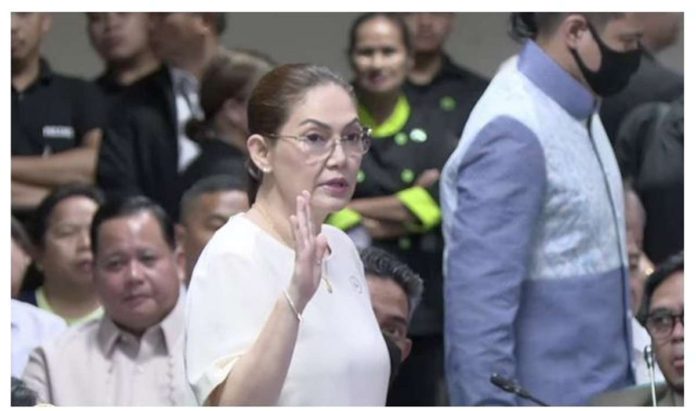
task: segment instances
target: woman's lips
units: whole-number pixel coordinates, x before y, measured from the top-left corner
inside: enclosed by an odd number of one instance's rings
[[[322,184],[321,187],[327,191],[332,195],[337,196],[343,196],[347,194],[349,190],[349,185],[345,179],[334,179]]]

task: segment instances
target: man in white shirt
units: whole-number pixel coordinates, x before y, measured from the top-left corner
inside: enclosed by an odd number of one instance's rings
[[[193,394],[185,380],[183,352],[184,338],[184,299],[180,297],[180,254],[176,251],[173,225],[162,208],[145,197],[134,197],[106,204],[96,213],[91,229],[92,245],[95,258],[94,283],[105,310],[105,317],[87,323],[71,330],[52,342],[38,348],[32,353],[23,377],[29,388],[36,391],[40,402],[63,406],[101,405],[105,406],[128,405],[195,405]]]

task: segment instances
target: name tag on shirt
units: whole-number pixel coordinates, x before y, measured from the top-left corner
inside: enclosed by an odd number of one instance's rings
[[[42,128],[42,134],[44,138],[69,139],[74,139],[75,132],[73,127],[69,126],[47,125]]]

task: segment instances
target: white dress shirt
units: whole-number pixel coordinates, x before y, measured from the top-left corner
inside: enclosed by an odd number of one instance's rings
[[[59,406],[150,406],[195,405],[195,398],[185,379],[183,351],[184,337],[184,297],[182,293],[175,308],[158,324],[147,329],[140,338],[118,328],[107,315],[71,329],[57,339],[36,349],[31,355],[23,376],[25,383],[38,394],[39,401]]]
[[[178,141],[178,168],[179,172],[183,171],[197,156],[200,151],[199,145],[188,137],[185,130],[187,122],[192,118],[202,118],[203,114],[200,107],[199,98],[199,82],[195,76],[183,70],[172,67],[169,68],[172,79],[175,100],[177,121]]]

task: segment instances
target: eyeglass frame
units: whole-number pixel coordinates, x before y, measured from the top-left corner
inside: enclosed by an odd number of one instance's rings
[[[674,329],[677,323],[677,318],[681,323],[682,327],[684,327],[684,311],[678,314],[670,311],[662,309],[658,309],[647,316],[645,322],[645,327],[649,334],[652,338],[658,341],[664,341],[670,338],[674,332]],[[650,324],[652,319],[658,317],[664,317],[669,317],[672,323],[670,328],[669,326],[669,332],[665,332],[665,335],[659,335],[655,330],[655,326]]]
[[[361,157],[365,155],[370,149],[372,141],[372,131],[370,127],[361,126],[361,146],[363,146],[363,150],[360,154]],[[274,139],[278,139],[287,138],[292,139],[301,143],[308,141],[306,136],[282,135],[274,133],[264,133],[261,135]],[[324,155],[330,157],[337,145],[345,141],[342,135],[338,138],[332,137],[331,149],[318,158]]]

